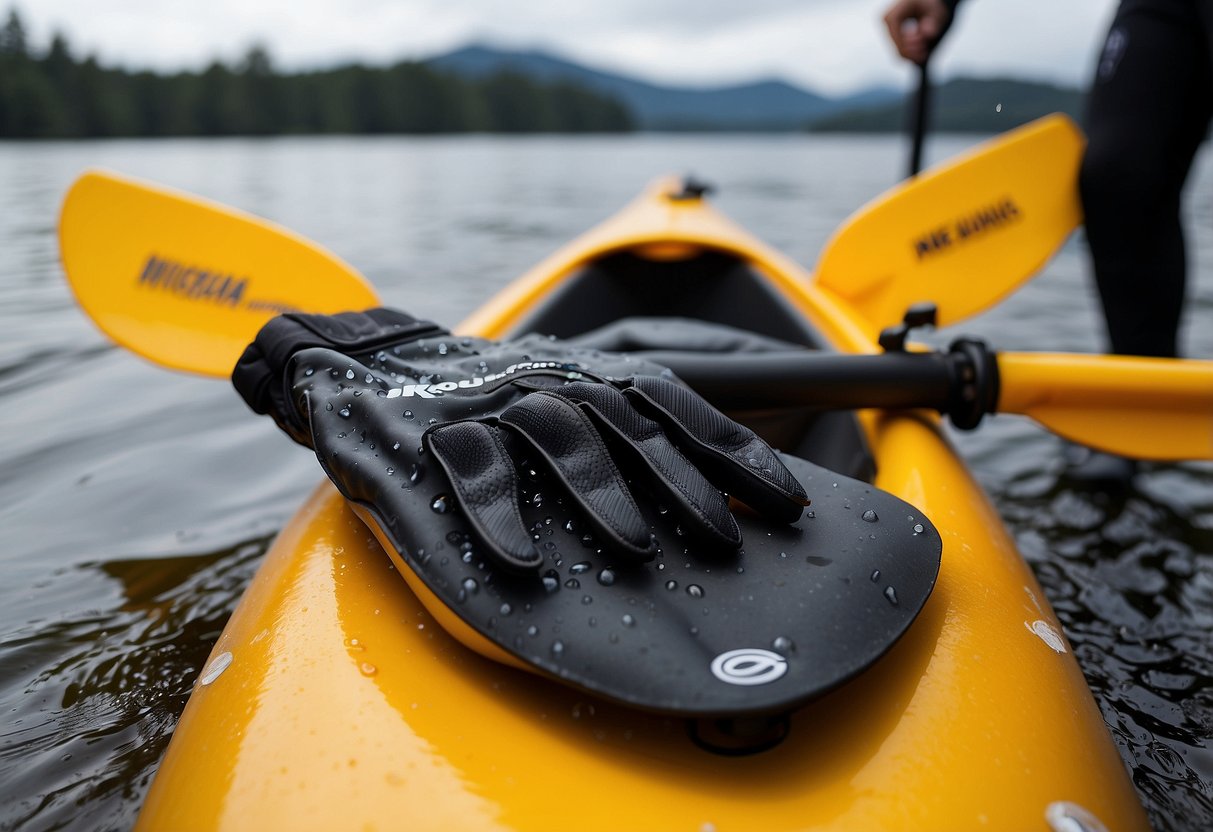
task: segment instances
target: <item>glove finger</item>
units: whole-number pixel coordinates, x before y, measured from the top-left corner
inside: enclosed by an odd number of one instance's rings
[[[517,473],[496,429],[482,423],[469,421],[435,427],[424,436],[430,451],[446,472],[461,506],[487,552],[501,566],[513,572],[535,572],[544,561],[526,528],[519,509]]]
[[[695,530],[720,546],[736,549],[741,545],[741,533],[724,497],[668,438],[660,424],[639,412],[621,392],[606,384],[575,382],[563,386],[553,393],[580,405],[604,430],[608,430],[634,451],[636,457],[648,471],[650,484],[670,501],[677,514]]]
[[[650,560],[655,552],[649,528],[600,436],[587,416],[572,403],[545,391],[529,394],[501,414],[501,423],[512,428],[542,456],[565,490],[583,510],[588,521],[611,548],[638,559]]]
[[[750,430],[717,410],[691,390],[656,377],[637,376],[623,392],[642,401],[653,416],[677,434],[683,442],[682,449],[714,482],[761,514],[783,522],[795,522],[809,501],[803,488],[769,445]]]

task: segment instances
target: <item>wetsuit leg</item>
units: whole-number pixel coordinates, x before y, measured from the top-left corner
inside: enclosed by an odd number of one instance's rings
[[[1092,263],[1105,314],[1111,353],[1159,356],[1177,356],[1177,335],[1184,294],[1185,252],[1180,217],[1180,195],[1197,149],[1205,135],[1213,109],[1213,71],[1210,64],[1209,32],[1194,0],[1122,0],[1099,62],[1088,102],[1087,125],[1089,144],[1081,167],[1080,184]]]

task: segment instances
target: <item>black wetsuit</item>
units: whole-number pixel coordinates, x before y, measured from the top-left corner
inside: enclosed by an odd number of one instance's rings
[[[1169,357],[1178,355],[1177,336],[1184,295],[1186,254],[1180,219],[1180,195],[1196,152],[1205,136],[1213,110],[1213,66],[1210,59],[1213,16],[1204,0],[1121,0],[1097,66],[1087,106],[1088,146],[1081,169],[1080,184],[1093,267],[1107,322],[1110,352]]]
[[[1107,323],[1108,349],[1114,353],[1170,357],[1178,354],[1177,337],[1184,296],[1186,258],[1180,218],[1180,195],[1193,159],[1213,117],[1213,0],[1121,0],[1099,60],[1088,101],[1085,125],[1089,142],[1080,173],[1080,187],[1093,269]]]

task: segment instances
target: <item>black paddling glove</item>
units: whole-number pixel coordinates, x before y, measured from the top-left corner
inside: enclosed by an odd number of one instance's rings
[[[772,520],[793,523],[808,503],[803,489],[766,442],[707,403],[663,367],[634,357],[572,347],[539,335],[502,343],[453,336],[445,329],[395,310],[374,309],[361,313],[280,316],[265,325],[233,371],[233,384],[256,413],[269,414],[292,439],[314,449],[322,466],[345,497],[371,509],[385,531],[403,552],[410,547],[407,518],[419,512],[460,509],[482,548],[498,566],[516,572],[538,571],[544,561],[519,511],[523,476],[540,465],[601,541],[622,559],[650,560],[657,548],[629,487],[675,512],[687,531],[711,547],[737,550],[742,538],[723,491]]]

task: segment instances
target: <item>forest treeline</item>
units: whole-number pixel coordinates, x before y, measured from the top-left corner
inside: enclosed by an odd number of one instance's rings
[[[66,138],[316,134],[410,134],[476,132],[622,132],[634,129],[634,118],[621,102],[569,83],[542,83],[508,71],[479,81],[437,72],[415,61],[382,68],[354,64],[311,72],[278,73],[264,47],[253,47],[236,67],[213,61],[204,71],[166,74],[102,67],[93,56],[76,60],[64,35],[55,34],[44,53],[31,48],[20,16],[13,9],[0,31],[0,138]]]

